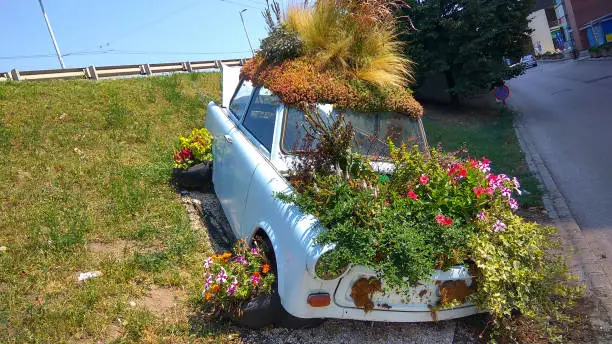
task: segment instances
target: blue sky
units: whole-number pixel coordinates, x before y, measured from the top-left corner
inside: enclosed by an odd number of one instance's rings
[[[250,57],[250,49],[240,20],[239,11],[247,8],[243,15],[252,44],[256,49],[267,33],[261,10],[265,9],[265,0],[176,0],[172,1],[150,0],[42,0],[67,68],[110,65],[205,60]],[[0,72],[9,71],[14,68],[21,70],[50,69],[60,68],[39,4],[37,0],[0,0]],[[42,57],[26,58],[33,55]]]

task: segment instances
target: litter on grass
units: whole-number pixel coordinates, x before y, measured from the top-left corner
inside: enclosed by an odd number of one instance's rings
[[[92,271],[88,272],[80,273],[78,277],[78,281],[80,282],[90,278],[95,278],[103,275],[103,272],[101,271]]]

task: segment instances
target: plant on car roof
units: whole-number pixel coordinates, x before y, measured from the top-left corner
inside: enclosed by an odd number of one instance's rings
[[[192,166],[205,161],[213,161],[212,148],[212,144],[213,138],[206,128],[202,128],[200,129],[193,129],[188,137],[179,136],[179,141],[180,149],[173,154],[174,168],[178,168],[187,169]]]
[[[392,14],[395,9],[404,5],[402,1],[382,0],[359,1],[355,0],[320,0],[310,4],[289,7],[283,17],[275,1],[264,15],[270,27],[269,37],[262,41],[262,50],[244,65],[241,73],[244,78],[251,80],[257,85],[266,87],[279,96],[284,103],[301,107],[315,103],[333,103],[339,108],[365,112],[388,111],[392,110],[402,112],[416,118],[422,116],[422,108],[405,87],[411,79],[411,62],[403,56],[401,43],[396,39],[396,20]]]
[[[204,261],[204,288],[202,295],[205,304],[214,312],[222,311],[240,316],[240,308],[243,302],[263,293],[270,293],[275,280],[275,276],[267,259],[258,247],[250,248],[243,240],[239,240],[235,245],[232,252],[227,252],[209,257]]]
[[[461,158],[460,153],[444,153],[435,149],[423,154],[417,147],[396,147],[389,141],[390,155],[394,166],[393,171],[384,177],[375,175],[365,158],[350,151],[351,133],[349,124],[343,124],[341,116],[327,126],[319,125],[315,115],[307,124],[315,132],[305,142],[304,149],[296,154],[309,158],[301,161],[291,180],[297,192],[277,195],[283,201],[295,204],[304,212],[315,215],[326,230],[321,232],[316,240],[320,245],[334,244],[334,249],[326,254],[316,273],[333,275],[351,264],[366,266],[374,270],[387,290],[401,291],[429,278],[435,269],[446,270],[457,264],[468,264],[475,268],[476,283],[471,286],[468,299],[491,312],[496,328],[502,328],[515,309],[524,315],[543,322],[559,320],[563,317],[562,311],[573,303],[582,288],[567,283],[571,278],[563,261],[550,253],[556,244],[549,236],[556,231],[525,220],[515,214],[518,204],[513,195],[520,192],[518,179],[491,172],[491,162],[487,159]],[[458,302],[450,297],[440,307],[451,307]],[[340,139],[335,133],[349,131]]]

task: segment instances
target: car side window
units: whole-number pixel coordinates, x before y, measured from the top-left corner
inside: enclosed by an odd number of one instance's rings
[[[256,91],[256,95],[243,122],[243,126],[270,152],[271,150],[274,131],[276,112],[280,104],[280,99],[267,89],[260,88]]]
[[[241,120],[244,116],[247,110],[251,97],[254,87],[250,81],[244,80],[241,84],[231,101],[229,105],[230,110],[238,120]]]

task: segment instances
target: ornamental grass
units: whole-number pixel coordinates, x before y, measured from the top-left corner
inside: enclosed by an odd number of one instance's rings
[[[270,36],[262,41],[262,50],[243,67],[242,77],[251,80],[258,86],[265,86],[276,94],[288,105],[304,107],[308,104],[319,103],[330,103],[340,108],[363,112],[398,111],[415,118],[422,116],[423,111],[421,105],[415,101],[407,87],[412,78],[412,62],[402,54],[403,48],[395,30],[397,23],[392,11],[401,6],[401,2],[384,0],[359,1],[355,0],[320,0],[310,5],[288,7],[284,17],[277,12],[278,24],[273,21],[269,12],[267,21],[270,26]]]

